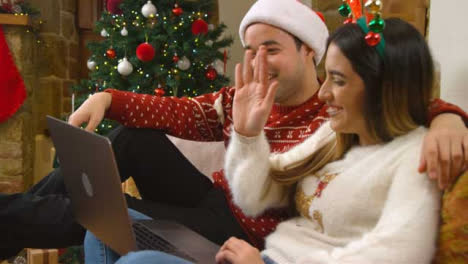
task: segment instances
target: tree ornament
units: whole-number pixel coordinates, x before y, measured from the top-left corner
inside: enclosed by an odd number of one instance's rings
[[[128,36],[128,31],[125,26],[121,31],[122,32],[120,32],[122,36]]]
[[[106,53],[107,57],[111,59],[114,59],[116,56],[116,51],[112,48],[111,48],[107,50]]]
[[[381,0],[369,0],[365,3],[365,7],[367,11],[367,12],[372,14],[375,15],[380,12],[382,11],[382,4]]]
[[[141,13],[142,13],[144,17],[148,18],[149,17],[154,17],[156,14],[157,10],[155,6],[153,5],[151,1],[148,1],[142,8]]]
[[[381,38],[380,34],[371,31],[365,36],[365,40],[368,45],[373,47],[377,45],[380,42]]]
[[[208,26],[208,30],[211,31],[212,31],[216,28],[215,27],[213,24],[209,24]]]
[[[175,53],[172,59],[174,63],[177,63],[178,62],[180,58],[178,57],[177,53]]]
[[[179,16],[183,14],[183,9],[180,7],[179,7],[177,3],[176,3],[174,7],[174,9],[172,9],[172,13],[176,16]]]
[[[155,54],[155,50],[152,45],[146,42],[141,44],[137,47],[136,54],[138,58],[139,59],[144,62],[146,62],[150,61],[154,58]]]
[[[154,92],[156,96],[164,96],[165,92],[165,90],[161,88],[159,88],[160,86],[159,84],[158,88],[155,89]]]
[[[211,40],[207,40],[205,43],[205,45],[211,47],[213,45],[213,41]]]
[[[369,22],[369,26],[368,24],[370,30],[377,33],[381,33],[383,30],[385,26],[385,21],[381,18],[378,16],[376,16],[373,20]]]
[[[203,34],[207,34],[208,32],[208,24],[204,20],[199,18],[200,19],[195,20],[192,24],[192,31],[193,35]]]
[[[216,72],[220,75],[224,74],[224,62],[218,59],[217,59],[212,63],[212,67],[216,70]]]
[[[123,13],[119,6],[122,1],[123,0],[108,0],[107,3],[107,10],[112,14],[117,14],[119,15]]]
[[[96,69],[97,63],[91,59],[88,59],[87,64],[87,68],[91,71],[97,70]]]
[[[102,29],[100,33],[101,36],[104,37],[108,37],[109,35],[109,33],[105,30],[107,29]]]
[[[188,70],[190,67],[191,62],[190,61],[186,56],[183,56],[181,60],[180,58],[179,61],[177,63],[177,67],[181,70]]]
[[[206,71],[205,75],[208,80],[212,81],[216,79],[218,74],[217,75],[217,71],[212,67],[208,67],[207,71]]]
[[[120,74],[124,76],[128,76],[129,75],[133,72],[133,68],[132,64],[128,61],[126,57],[125,56],[119,64],[117,69]]]
[[[351,9],[348,4],[344,3],[339,7],[339,9],[338,10],[341,16],[346,17],[348,17],[351,12]]]

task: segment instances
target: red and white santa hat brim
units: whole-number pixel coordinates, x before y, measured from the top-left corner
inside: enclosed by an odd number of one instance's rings
[[[244,47],[246,45],[244,37],[246,29],[252,24],[257,23],[264,23],[281,29],[297,37],[315,51],[315,60],[318,65],[326,52],[326,44],[329,33],[327,28],[321,17],[309,7],[296,0],[258,0],[249,10],[241,22],[239,30],[240,38]]]

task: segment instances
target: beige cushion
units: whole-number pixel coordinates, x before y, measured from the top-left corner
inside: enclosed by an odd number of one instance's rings
[[[223,165],[225,153],[224,141],[216,142],[204,142],[192,141],[170,136],[168,134],[168,137],[177,147],[184,155],[198,170],[211,179],[212,179],[212,173],[219,170],[223,168]]]

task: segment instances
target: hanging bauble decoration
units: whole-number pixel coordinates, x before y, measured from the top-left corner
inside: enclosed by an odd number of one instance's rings
[[[218,74],[217,75],[217,71],[212,67],[208,67],[207,72],[206,70],[205,76],[208,80],[212,81],[216,79]]]
[[[153,5],[151,1],[148,1],[142,8],[141,13],[142,13],[144,17],[154,17],[156,14],[157,10],[155,6]]]
[[[122,1],[123,0],[108,0],[107,3],[107,10],[112,14],[117,14],[119,15],[123,13],[119,6]]]
[[[138,58],[139,59],[144,62],[146,62],[150,61],[154,58],[155,54],[155,50],[153,46],[150,44],[146,42],[141,44],[137,47],[136,54]]]
[[[158,88],[155,89],[154,92],[156,96],[164,96],[165,92],[165,90],[161,88],[160,87],[159,85]]]
[[[203,34],[207,34],[208,32],[208,26],[207,22],[206,22],[202,19],[196,19],[192,24],[192,31],[193,35]]]
[[[373,47],[377,45],[380,41],[381,39],[381,35],[378,33],[373,32],[371,31],[365,36],[365,40],[368,45]]]
[[[124,57],[118,65],[118,67],[117,69],[120,74],[124,76],[128,76],[129,75],[133,72],[133,68],[132,64],[128,61],[126,57]]]
[[[213,45],[213,41],[211,40],[207,40],[205,43],[205,45],[211,47]]]
[[[175,53],[172,59],[174,63],[177,63],[178,62],[180,58],[178,57],[177,53]]]
[[[102,29],[100,33],[101,36],[104,37],[108,37],[109,35],[109,33],[105,30],[107,29]]]
[[[211,31],[215,29],[215,26],[213,24],[209,24],[208,26],[208,30]]]
[[[224,62],[218,59],[217,59],[212,63],[212,67],[216,70],[216,72],[220,75],[224,74]]]
[[[190,68],[190,64],[191,64],[190,60],[185,56],[183,56],[177,63],[177,67],[181,70],[186,70]]]
[[[122,32],[120,32],[122,36],[128,36],[128,31],[125,26],[121,31]]]
[[[368,26],[370,30],[377,33],[381,33],[383,30],[385,26],[385,24],[384,20],[377,15],[373,20],[369,22]]]
[[[111,48],[107,50],[106,53],[107,57],[111,59],[114,59],[116,56],[116,51],[112,48]]]
[[[173,7],[172,12],[175,16],[179,16],[183,14],[183,10],[182,8],[177,5],[179,4],[175,4],[174,9]]]
[[[96,69],[97,63],[91,59],[88,59],[87,64],[87,68],[91,71],[97,70]]]
[[[347,3],[343,3],[339,8],[338,10],[341,16],[346,17],[348,17],[351,12],[351,9]]]

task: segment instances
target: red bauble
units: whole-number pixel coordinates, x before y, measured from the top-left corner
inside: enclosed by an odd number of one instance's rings
[[[208,32],[208,23],[206,22],[202,19],[196,19],[192,24],[192,32],[194,35],[203,34],[207,34]]]
[[[146,42],[141,44],[137,47],[136,54],[138,58],[139,59],[144,62],[146,62],[150,61],[154,58],[155,54],[155,50],[152,45]]]
[[[122,1],[123,0],[108,0],[107,3],[107,10],[112,14],[119,14],[119,15],[123,13],[119,6]]]
[[[381,38],[380,34],[370,31],[365,37],[365,40],[368,45],[373,47],[377,45],[380,42]]]
[[[179,61],[179,57],[176,55],[174,55],[172,59],[174,63],[177,63]]]
[[[216,79],[217,77],[217,73],[215,69],[211,67],[209,67],[206,72],[205,75],[208,80],[212,81]]]
[[[165,93],[164,89],[160,88],[158,88],[154,90],[155,95],[158,96],[163,96]]]
[[[175,16],[179,16],[183,14],[183,9],[179,7],[178,7],[177,3],[174,8],[173,10],[172,8],[172,12]]]
[[[112,48],[111,48],[107,50],[106,53],[107,57],[111,59],[114,59],[116,57],[116,53],[114,49]]]

